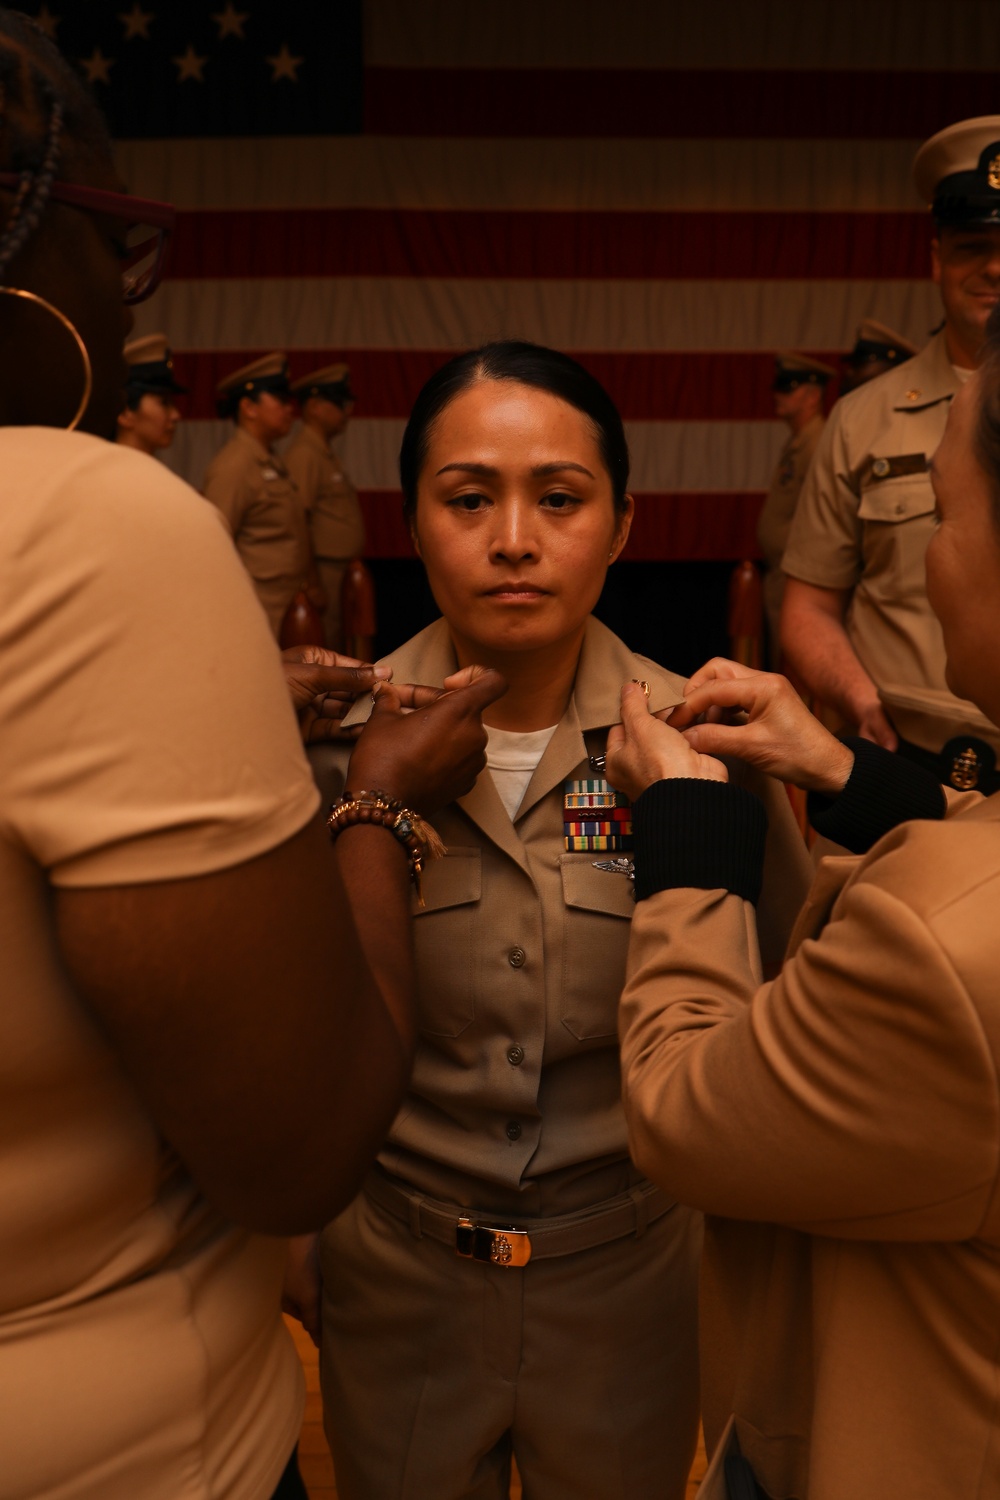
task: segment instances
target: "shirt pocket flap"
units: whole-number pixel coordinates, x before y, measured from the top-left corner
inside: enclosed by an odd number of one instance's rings
[[[935,498],[929,479],[925,476],[921,478],[908,477],[888,480],[876,486],[863,489],[857,514],[861,520],[888,523],[900,523],[932,513],[935,508]]]
[[[440,858],[428,860],[424,865],[421,877],[421,887],[424,903],[423,907],[418,906],[414,892],[413,906],[414,914],[418,916],[446,908],[477,902],[482,898],[482,873],[481,850],[477,848],[449,847],[447,854]]]
[[[632,897],[633,883],[625,874],[595,868],[594,859],[602,856],[565,854],[560,859],[564,901],[566,906],[631,920],[635,911],[635,904]],[[609,854],[602,857],[609,861],[617,856]]]

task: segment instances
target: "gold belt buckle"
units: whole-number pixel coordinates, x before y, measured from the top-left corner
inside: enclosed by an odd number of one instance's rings
[[[528,1232],[509,1226],[494,1226],[480,1224],[463,1215],[458,1220],[456,1226],[456,1251],[459,1256],[503,1267],[522,1267],[528,1263],[531,1255],[531,1246]]]

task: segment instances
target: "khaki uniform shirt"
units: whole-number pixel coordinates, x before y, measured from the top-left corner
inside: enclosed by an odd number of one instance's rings
[[[305,516],[294,485],[281,458],[272,453],[240,427],[212,461],[204,478],[203,493],[222,512],[229,524],[235,544],[269,620],[276,638],[289,603],[308,577],[310,562],[310,546]]]
[[[827,423],[800,498],[782,564],[784,574],[824,588],[853,591],[846,619],[847,633],[859,659],[875,683],[901,736],[935,752],[952,736],[973,732],[1000,748],[1000,735],[971,705],[951,695],[944,681],[945,657],[941,628],[926,598],[924,555],[934,528],[935,499],[926,467],[943,435],[950,402],[959,387],[942,331],[916,357],[839,400]]]
[[[801,431],[790,435],[782,450],[772,479],[771,486],[758,520],[757,537],[766,565],[763,583],[763,594],[770,634],[770,654],[775,667],[780,660],[779,639],[780,612],[785,580],[781,564],[800,493],[825,424],[824,415],[817,413]]]
[[[620,1094],[617,1015],[634,906],[628,877],[594,868],[602,854],[564,852],[563,801],[565,780],[593,776],[587,757],[605,751],[608,727],[619,719],[620,685],[634,677],[649,681],[654,711],[681,701],[682,679],[633,653],[598,621],[589,620],[572,699],[531,779],[513,824],[486,769],[471,793],[433,819],[449,853],[425,867],[423,910],[414,905],[420,1039],[409,1092],[379,1159],[387,1171],[432,1197],[467,1207],[544,1216],[575,1211],[613,1196],[642,1180],[628,1156]],[[764,777],[749,777],[767,801],[771,822],[765,890],[759,910],[762,947],[770,961],[779,962],[812,869],[783,788]],[[437,685],[457,666],[447,627],[439,620],[389,657],[397,680]],[[358,704],[349,719],[365,718],[371,704]]]
[[[768,494],[758,520],[757,537],[765,562],[770,570],[779,570],[801,490],[811,461],[825,426],[825,417],[818,412],[800,432],[790,434],[780,454]]]
[[[158,1130],[61,961],[53,929],[52,889],[128,886],[204,875],[253,859],[287,840],[308,821],[317,802],[266,623],[216,513],[156,460],[90,436],[47,429],[5,428],[0,433],[5,502],[0,512],[0,710],[5,745],[0,770],[0,950],[4,956],[0,1039],[0,1494],[27,1500],[269,1500],[300,1429],[302,1372],[278,1310],[284,1258],[281,1242],[236,1228],[209,1204]]]
[[[363,553],[365,542],[364,524],[356,490],[329,446],[312,427],[303,424],[284,454],[285,464],[297,490],[308,521],[313,551],[318,558],[347,562]]]
[[[733,1412],[741,1445],[768,1495],[799,1500],[993,1500],[1000,1492],[1000,1433],[995,1412],[1000,1370],[1000,1011],[996,915],[1000,901],[1000,798],[965,794],[945,822],[913,821],[901,824],[864,856],[822,860],[779,980],[758,990],[744,901],[719,891],[667,890],[643,902],[637,912],[622,1010],[622,1070],[631,1144],[638,1163],[671,1194],[706,1211],[702,1327],[705,1430],[711,1448]]]

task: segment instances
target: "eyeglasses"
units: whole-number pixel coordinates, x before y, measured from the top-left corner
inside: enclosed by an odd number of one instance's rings
[[[136,304],[149,298],[159,285],[165,265],[168,246],[176,223],[176,211],[171,204],[70,183],[54,182],[49,195],[52,200],[89,212],[114,218],[122,221],[123,231],[120,253],[123,283],[123,300],[128,304]],[[21,174],[0,172],[0,188],[18,188],[22,182]]]

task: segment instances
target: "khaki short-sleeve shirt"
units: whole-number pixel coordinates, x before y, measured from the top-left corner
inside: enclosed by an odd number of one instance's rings
[[[770,489],[758,519],[757,538],[767,566],[772,570],[780,569],[792,522],[808,469],[823,431],[825,418],[817,413],[801,431],[790,435],[782,450],[772,478]]]
[[[945,655],[941,628],[926,599],[925,554],[935,523],[935,501],[927,466],[943,435],[951,399],[960,386],[941,331],[916,357],[839,400],[830,416],[802,490],[782,562],[784,574],[824,588],[852,591],[845,627],[859,659],[875,683],[901,736],[936,752],[952,735],[976,733],[1000,748],[1000,737],[972,705],[951,695],[945,683]]]
[[[304,423],[284,454],[284,461],[297,490],[307,517],[314,553],[319,558],[344,562],[363,554],[365,542],[364,524],[356,490],[339,460],[315,430]]]
[[[203,494],[221,511],[229,524],[235,546],[267,614],[273,634],[277,636],[288,605],[309,576],[311,551],[304,511],[295,486],[282,459],[270,451],[240,427],[210,463],[203,484]]]
[[[409,1091],[379,1159],[387,1171],[434,1198],[469,1207],[539,1216],[573,1212],[624,1192],[643,1179],[629,1159],[622,1103],[616,1019],[635,907],[627,875],[597,868],[605,854],[565,852],[563,807],[565,780],[592,777],[587,756],[605,751],[608,727],[619,719],[621,685],[633,678],[648,680],[654,712],[681,701],[682,679],[632,652],[597,620],[589,620],[572,698],[532,777],[512,822],[487,769],[471,793],[433,818],[449,852],[425,867],[423,909],[414,904],[420,1040]],[[749,771],[746,783],[765,798],[770,821],[765,885],[758,913],[763,961],[778,964],[809,882],[811,864],[782,786]],[[439,620],[390,657],[396,679],[438,685],[457,665],[447,626]],[[362,720],[371,707],[360,700],[347,719]]]
[[[268,1500],[295,1440],[301,1413],[301,1372],[279,1316],[282,1245],[233,1227],[208,1204],[157,1130],[60,962],[52,926],[51,889],[167,881],[230,867],[270,850],[304,826],[317,802],[268,629],[216,513],[191,489],[147,456],[82,434],[10,428],[0,431],[5,502],[0,511],[0,555],[5,585],[0,600],[0,950],[3,954],[0,1064],[0,1493],[42,1500]]]

